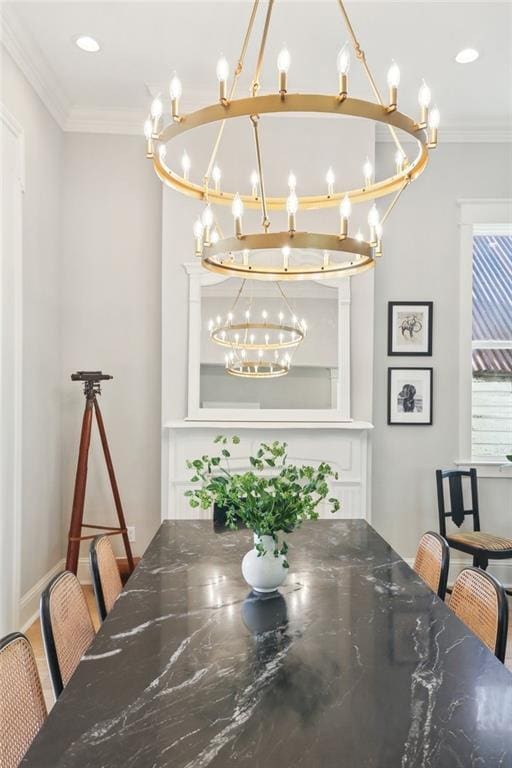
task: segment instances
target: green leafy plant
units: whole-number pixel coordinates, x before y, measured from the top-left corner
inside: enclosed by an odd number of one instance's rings
[[[186,491],[190,506],[195,508],[208,509],[214,504],[225,510],[227,526],[235,529],[240,520],[259,537],[269,534],[275,542],[274,556],[285,555],[284,565],[288,567],[286,557],[289,547],[284,539],[279,548],[277,532],[289,533],[298,528],[304,520],[316,520],[319,516],[317,509],[320,502],[328,497],[329,489],[327,479],[331,477],[338,479],[338,474],[324,461],[318,467],[287,465],[287,444],[277,441],[261,444],[255,456],[248,456],[253,470],[239,474],[231,471],[229,461],[231,454],[228,447],[230,443],[237,444],[241,441],[236,435],[230,438],[220,435],[213,440],[220,448],[220,455],[205,455],[187,462],[187,467],[195,472],[190,482],[201,484],[199,488]],[[332,514],[340,509],[340,503],[338,499],[331,496],[328,500]],[[265,554],[265,546],[259,542],[256,546],[259,556]]]

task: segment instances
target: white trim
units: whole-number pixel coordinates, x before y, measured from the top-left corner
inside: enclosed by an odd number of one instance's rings
[[[0,101],[0,120],[5,128],[15,137],[17,149],[17,184],[19,191],[17,198],[16,225],[17,229],[16,244],[16,252],[14,256],[12,309],[13,315],[13,348],[14,352],[13,371],[13,446],[12,495],[13,505],[11,510],[2,510],[2,514],[10,514],[13,521],[13,539],[11,543],[12,569],[12,582],[14,614],[12,618],[13,626],[19,625],[18,605],[20,600],[21,578],[21,529],[22,507],[22,441],[23,427],[22,423],[23,361],[22,355],[23,351],[23,195],[25,191],[25,138],[23,128],[12,113]]]
[[[496,457],[495,459],[484,459],[480,458],[472,459],[458,459],[453,463],[457,466],[465,468],[476,467],[479,478],[487,478],[512,479],[512,463],[503,461],[503,458]]]
[[[328,286],[337,288],[338,313],[338,370],[336,408],[328,409],[227,409],[211,409],[200,407],[200,367],[201,313],[201,290],[203,286],[214,285],[224,282],[227,278],[205,270],[198,261],[182,264],[189,277],[188,397],[188,418],[192,420],[207,421],[238,421],[309,422],[350,422],[350,306],[351,300],[350,277],[330,281]]]
[[[138,110],[107,110],[91,108],[84,108],[74,106],[68,112],[62,128],[67,132],[102,134],[131,135],[142,137],[142,129],[147,113],[144,109]]]
[[[457,203],[459,208],[458,219],[460,232],[459,275],[459,387],[458,441],[460,456],[470,456],[472,447],[472,382],[471,359],[473,346],[472,333],[472,279],[473,237],[477,227],[480,232],[487,228],[491,229],[495,224],[503,226],[512,222],[512,199],[459,199]]]
[[[267,429],[334,430],[370,430],[374,428],[370,422],[358,421],[335,421],[331,419],[331,421],[302,421],[298,420],[292,421],[268,421],[264,420],[252,421],[236,421],[236,427],[239,429],[260,429],[263,427]],[[162,427],[165,429],[219,429],[218,419],[185,419],[165,422]]]
[[[22,596],[20,601],[19,620],[20,631],[24,633],[39,616],[39,603],[41,594],[44,590],[52,578],[65,569],[65,558],[60,560],[48,571]]]
[[[19,68],[59,126],[63,128],[71,105],[57,78],[37,44],[22,26],[11,6],[3,2],[0,17],[0,39],[6,50]]]

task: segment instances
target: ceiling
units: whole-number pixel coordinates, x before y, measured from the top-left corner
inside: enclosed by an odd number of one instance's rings
[[[3,13],[11,33],[30,56],[37,76],[46,79],[45,89],[58,104],[68,128],[73,129],[73,121],[114,115],[137,130],[150,102],[149,90],[164,89],[174,68],[183,82],[185,107],[217,99],[216,62],[222,52],[230,62],[236,61],[252,4],[247,1],[217,2],[169,1],[165,2],[3,2]],[[459,128],[512,128],[512,2],[363,2],[346,3],[352,22],[378,82],[385,94],[387,69],[394,58],[401,68],[400,105],[404,110],[416,115],[418,86],[423,76],[430,85],[442,115],[443,125]],[[337,87],[336,54],[347,37],[336,0],[282,0],[275,3],[261,80],[263,90],[273,90],[277,84],[275,60],[284,41],[292,55],[289,89],[331,91]],[[255,39],[249,49],[240,92],[246,91],[251,80],[266,3],[262,3]],[[357,61],[353,57],[350,82],[352,92],[367,98],[371,95]],[[87,55],[74,45],[75,36],[87,33],[101,42],[101,53]],[[482,57],[472,65],[457,65],[453,56],[465,46],[478,48]]]

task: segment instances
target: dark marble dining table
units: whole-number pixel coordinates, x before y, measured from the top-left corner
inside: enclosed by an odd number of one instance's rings
[[[246,529],[215,534],[211,521],[164,521],[22,763],[25,768],[242,768],[504,768],[512,766],[512,675],[438,599],[369,524],[361,520],[319,520],[289,535],[289,575],[277,594],[261,599],[252,594],[242,578],[240,564],[253,539]]]

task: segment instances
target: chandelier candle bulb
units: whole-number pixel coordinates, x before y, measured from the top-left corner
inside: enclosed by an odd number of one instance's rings
[[[249,264],[249,252],[246,248],[243,252],[242,256],[243,260],[243,264],[244,266],[248,266]]]
[[[204,228],[203,233],[203,244],[207,247],[211,245],[210,235],[211,229],[213,222],[213,212],[209,203],[204,210],[202,216],[201,220]]]
[[[283,268],[286,272],[287,271],[289,267],[289,258],[291,250],[289,246],[285,245],[282,249],[283,263]],[[282,334],[280,334],[280,342],[282,342]]]
[[[217,64],[216,72],[219,83],[219,99],[222,104],[227,104],[227,82],[229,75],[229,66],[227,61],[225,57],[222,55]]]
[[[380,220],[378,209],[377,209],[375,203],[370,210],[368,216],[368,223],[370,227],[370,243],[374,248],[377,243],[377,227],[379,226]]]
[[[326,251],[324,251],[323,256],[323,266],[324,268],[328,266],[329,264],[329,253]]]
[[[163,108],[162,103],[159,97],[157,97],[152,101],[150,109],[150,114],[153,122],[152,131],[154,135],[158,134],[159,128],[160,119],[163,112]]]
[[[216,228],[213,228],[210,238],[211,244],[214,245],[218,243],[220,238],[219,233],[218,233]]]
[[[191,161],[189,156],[185,150],[182,156],[181,162],[183,173],[183,177],[186,181],[189,180],[189,174],[191,166]]]
[[[328,197],[332,197],[334,193],[334,188],[335,176],[332,167],[329,168],[326,174],[327,192]]]
[[[198,217],[195,222],[193,228],[193,232],[195,240],[195,256],[202,256],[203,248],[203,225],[200,218]]]
[[[352,205],[350,199],[346,193],[340,205],[339,209],[341,221],[340,226],[340,238],[343,239],[348,236],[348,221],[350,217],[352,209]]]
[[[393,61],[387,73],[388,93],[388,104],[387,111],[390,112],[397,110],[397,92],[400,79],[400,70],[397,64]]]
[[[338,82],[338,97],[341,102],[347,97],[347,86],[348,74],[350,67],[350,51],[348,42],[346,42],[338,53],[337,60]]]
[[[171,79],[170,83],[169,90],[171,101],[171,113],[173,120],[178,121],[180,120],[179,113],[179,101],[181,97],[182,93],[182,87],[181,82],[175,72]]]
[[[428,115],[429,139],[428,144],[429,148],[433,148],[437,146],[438,136],[438,130],[440,122],[440,113],[438,108],[435,105]]]
[[[290,53],[285,45],[278,54],[277,64],[279,75],[279,92],[283,99],[287,92],[287,77],[291,61]]]
[[[295,192],[296,188],[297,180],[295,175],[292,171],[289,173],[288,180],[288,185],[290,192]]]
[[[220,184],[221,176],[222,176],[220,168],[216,165],[213,167],[212,174],[212,179],[213,177],[215,191],[218,192],[220,191]]]
[[[383,228],[381,223],[379,222],[375,228],[376,239],[375,252],[375,257],[382,257],[382,240]]]
[[[365,187],[369,187],[372,183],[373,177],[373,167],[371,162],[367,156],[366,161],[363,166],[363,170],[364,180]]]
[[[250,180],[251,184],[251,194],[253,198],[258,198],[258,192],[259,178],[258,173],[254,170],[251,174]]]
[[[242,236],[242,217],[244,208],[243,203],[238,193],[237,193],[233,199],[232,208],[232,213],[234,218],[235,226],[235,234],[238,239]]]
[[[291,191],[287,199],[286,207],[288,216],[288,230],[292,233],[296,231],[296,215],[298,208],[298,198],[294,191]]]
[[[426,127],[428,119],[428,110],[430,105],[431,99],[431,91],[427,84],[423,80],[422,84],[419,90],[418,99],[421,110],[420,120],[419,127],[424,128]]]
[[[152,139],[153,131],[153,126],[152,121],[149,117],[144,123],[144,134],[146,141],[146,158],[151,159],[153,158],[153,143]]]

